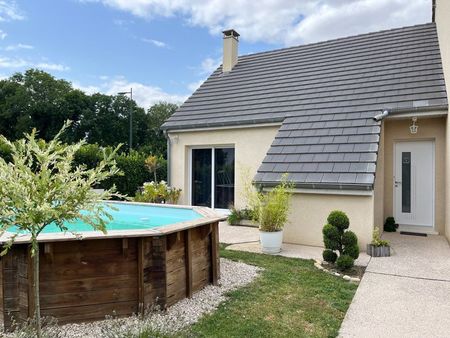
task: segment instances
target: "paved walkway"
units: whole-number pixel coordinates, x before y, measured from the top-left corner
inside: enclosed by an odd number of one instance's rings
[[[340,337],[450,337],[450,246],[444,237],[438,236],[419,237],[385,233],[383,237],[391,242],[393,253],[391,257],[383,258],[372,258],[367,267],[366,272],[359,286],[341,327],[340,332]]]
[[[245,251],[257,253],[261,253],[261,247],[259,241],[259,234],[258,229],[254,227],[234,226],[230,226],[225,221],[219,224],[219,239],[221,243],[231,244],[226,248],[230,250]],[[301,245],[283,243],[282,250],[278,255],[286,257],[317,260],[322,260],[322,253],[324,249],[320,247]],[[361,266],[367,266],[367,265],[371,257],[362,252],[354,264]]]

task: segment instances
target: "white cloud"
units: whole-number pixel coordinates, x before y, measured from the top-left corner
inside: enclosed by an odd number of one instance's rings
[[[31,50],[29,49],[34,49],[34,47],[30,45],[26,44],[22,44],[21,43],[14,45],[10,45],[6,47],[5,48],[6,51],[13,51],[21,49],[26,49]]]
[[[0,68],[12,69],[27,68],[37,68],[45,70],[62,71],[67,71],[71,69],[69,67],[61,64],[45,62],[34,62],[20,58],[15,58],[5,57],[0,55]]]
[[[0,22],[10,21],[15,20],[21,20],[25,19],[25,17],[17,5],[16,1],[11,0],[7,1],[3,0],[0,0]]]
[[[206,79],[202,79],[197,81],[196,81],[188,84],[188,88],[191,92],[195,92]]]
[[[253,1],[231,0],[226,1],[220,0],[178,0],[174,1],[160,0],[97,0],[97,1],[114,8],[131,13],[136,16],[151,19],[157,17],[171,17],[176,16],[184,18],[187,23],[196,26],[207,28],[212,34],[217,35],[225,28],[234,28],[240,32],[243,39],[251,42],[262,41],[287,45],[318,41],[395,27],[406,26],[421,23],[429,22],[431,18],[431,0],[291,0],[265,0]]]
[[[0,40],[4,40],[7,36],[7,33],[0,29]]]
[[[166,43],[158,40],[152,39],[142,38],[141,41],[148,43],[160,48],[166,48],[169,46]]]
[[[44,63],[40,63],[34,64],[34,67],[45,70],[62,71],[66,71],[70,70],[70,67],[60,64],[51,63],[43,62]]]
[[[167,93],[159,87],[137,82],[129,81],[125,78],[121,76],[116,76],[118,77],[111,78],[97,86],[90,85],[84,86],[76,82],[73,83],[74,87],[84,91],[89,94],[100,92],[109,95],[116,95],[120,92],[129,91],[131,87],[133,90],[133,98],[139,106],[147,108],[154,104],[162,101],[174,103],[182,103],[187,99],[187,95]]]
[[[222,59],[221,57],[216,59],[210,57],[206,57],[201,63],[200,68],[200,74],[204,75],[207,74],[209,75],[210,74],[215,71],[222,61]]]

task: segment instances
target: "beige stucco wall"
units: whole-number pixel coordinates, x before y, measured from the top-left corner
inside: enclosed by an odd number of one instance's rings
[[[439,41],[446,85],[447,93],[450,93],[450,0],[437,0],[436,15],[436,21]],[[449,207],[450,199],[450,158],[447,154],[450,149],[450,119],[447,119],[446,149],[446,168],[445,187],[446,185],[445,200],[446,205],[445,212],[445,232],[448,239],[450,240],[450,205]]]
[[[182,194],[180,200],[180,204],[189,204],[189,178],[190,148],[198,146],[233,146],[235,149],[235,203],[236,207],[241,208],[245,207],[245,203],[243,193],[243,180],[247,174],[251,180],[252,179],[271,145],[280,126],[265,126],[267,127],[249,128],[224,129],[188,132],[169,133],[170,143],[170,184],[175,187],[182,189]]]
[[[411,124],[411,119],[386,119],[383,126],[384,132],[384,148],[382,152],[384,153],[384,217],[393,216],[393,191],[394,143],[397,141],[420,140],[435,140],[435,230],[444,235],[445,229],[445,174],[446,124],[447,122],[445,117],[438,118],[418,118],[417,124],[419,126],[417,134],[411,134],[409,128]]]
[[[341,210],[345,212],[350,220],[350,229],[357,234],[360,248],[365,251],[365,245],[371,241],[373,226],[373,221],[374,205],[373,196],[360,196],[344,195],[295,193],[292,198],[291,212],[288,223],[285,228],[284,233],[284,242],[317,246],[323,246],[322,229],[330,212],[334,210]]]

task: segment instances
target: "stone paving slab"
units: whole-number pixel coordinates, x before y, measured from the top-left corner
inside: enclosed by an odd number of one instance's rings
[[[225,222],[219,222],[219,240],[221,243],[230,244],[240,243],[255,242],[259,242],[259,236],[258,229],[254,227],[240,226],[232,226]]]
[[[450,337],[450,283],[446,282],[394,276],[367,272],[362,279],[341,327],[339,337],[363,337],[367,338],[384,337],[418,337],[422,338],[441,337]]]
[[[390,241],[393,253],[391,257],[371,259],[340,329],[340,337],[428,337],[450,337],[450,248],[446,239],[440,236],[419,237],[385,233],[382,237]]]

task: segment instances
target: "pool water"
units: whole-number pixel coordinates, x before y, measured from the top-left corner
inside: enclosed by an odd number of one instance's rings
[[[160,207],[152,205],[142,205],[123,203],[104,203],[110,205],[115,209],[106,208],[106,211],[114,218],[107,225],[107,230],[141,230],[150,229],[171,224],[198,219],[204,217],[192,209],[185,208],[169,207]],[[75,221],[66,223],[70,232],[80,232],[93,231],[92,226],[81,221]],[[56,225],[51,223],[41,233],[53,233],[62,231]],[[7,231],[14,232],[18,232],[16,228],[11,228]]]

